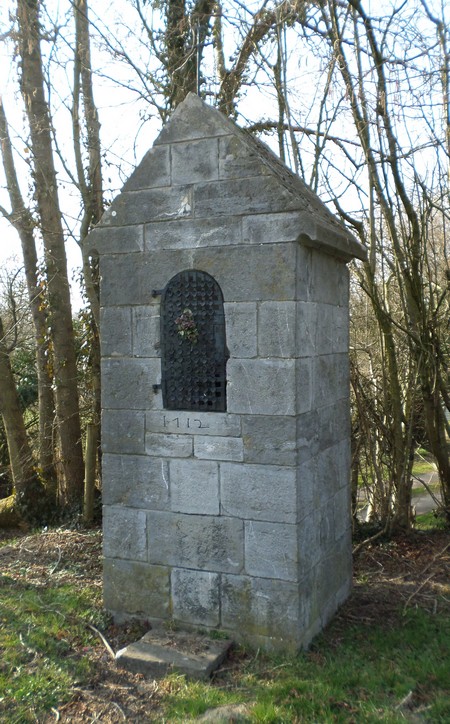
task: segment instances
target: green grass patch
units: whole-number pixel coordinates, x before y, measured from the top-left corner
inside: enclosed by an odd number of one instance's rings
[[[360,553],[355,561],[355,590],[353,598],[308,651],[295,656],[278,656],[236,647],[211,682],[193,682],[175,673],[154,683],[115,668],[89,624],[103,631],[115,651],[142,636],[142,631],[112,625],[103,612],[99,583],[100,567],[90,569],[90,557],[98,562],[99,548],[87,533],[80,537],[80,545],[75,533],[56,532],[42,537],[43,553],[38,535],[3,556],[4,566],[0,581],[0,721],[15,724],[31,722],[70,721],[82,721],[190,722],[208,710],[220,707],[244,707],[243,721],[276,723],[403,722],[407,721],[450,722],[450,590],[446,573],[449,564],[448,535],[443,533],[410,536],[381,542]],[[435,517],[428,513],[429,530],[438,526]],[[60,555],[49,545],[53,541],[61,548]],[[407,698],[408,709],[400,705]],[[233,720],[231,713],[222,720]]]
[[[443,515],[441,515],[433,510],[429,512],[417,515],[415,521],[414,526],[416,530],[430,531],[439,530],[448,530],[448,525]]]
[[[188,721],[200,715],[208,708],[239,703],[248,704],[248,720],[254,722],[290,723],[295,722],[405,722],[405,713],[397,707],[409,693],[415,707],[426,712],[426,721],[450,721],[450,618],[434,616],[420,610],[411,610],[403,617],[398,627],[355,625],[336,636],[333,627],[317,639],[312,650],[290,658],[260,655],[252,658],[231,676],[216,685],[205,683],[190,683],[183,677],[173,677],[163,702],[166,721]]]
[[[438,495],[440,491],[440,486],[439,481],[430,485],[425,486],[421,485],[412,489],[412,497],[419,497],[427,494],[430,490],[434,495]]]
[[[93,618],[92,613],[96,608],[96,592],[89,589],[76,589],[70,585],[43,588],[32,585],[21,584],[6,575],[0,578],[0,649],[2,653],[0,665],[0,721],[3,711],[9,723],[35,721],[45,712],[69,699],[74,684],[88,681],[93,672],[93,665],[87,656],[80,656],[74,649],[87,648],[94,642],[94,635],[87,625]]]
[[[413,475],[419,476],[423,474],[431,473],[436,472],[436,467],[432,461],[425,459],[416,459],[413,465],[412,471]]]

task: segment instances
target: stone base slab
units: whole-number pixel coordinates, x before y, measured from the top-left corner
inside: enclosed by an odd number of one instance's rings
[[[206,636],[185,632],[169,632],[150,630],[139,640],[118,651],[116,655],[116,661],[119,666],[136,673],[140,673],[153,678],[161,678],[173,671],[183,674],[190,678],[201,679],[208,679],[219,666],[226,656],[233,642],[229,640],[214,640]]]

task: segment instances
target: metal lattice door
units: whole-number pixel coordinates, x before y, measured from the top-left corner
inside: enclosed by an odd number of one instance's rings
[[[223,297],[219,284],[208,273],[196,270],[186,270],[179,273],[171,279],[162,293],[161,306],[161,349],[163,406],[167,409],[176,409],[214,411],[226,411],[226,365],[227,357]]]

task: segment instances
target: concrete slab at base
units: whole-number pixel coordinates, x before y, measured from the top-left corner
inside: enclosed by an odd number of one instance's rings
[[[150,630],[141,639],[118,651],[116,655],[116,661],[118,665],[136,673],[140,673],[155,678],[161,678],[172,671],[176,671],[185,675],[190,678],[203,679],[208,679],[219,666],[226,656],[233,642],[229,640],[213,640],[206,636],[185,632],[165,632]]]

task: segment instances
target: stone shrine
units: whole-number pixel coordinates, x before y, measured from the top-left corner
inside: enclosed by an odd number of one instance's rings
[[[187,96],[87,240],[89,251],[99,256],[101,278],[102,424],[104,531],[104,602],[117,619],[137,617],[155,624],[171,621],[186,629],[221,629],[232,637],[263,647],[295,650],[308,644],[329,620],[351,589],[350,446],[348,334],[349,260],[366,258],[366,252],[309,188],[256,139],[194,95]]]

